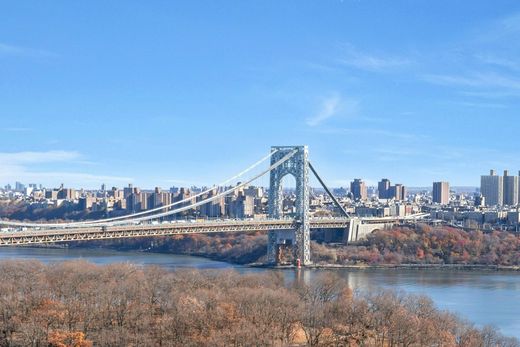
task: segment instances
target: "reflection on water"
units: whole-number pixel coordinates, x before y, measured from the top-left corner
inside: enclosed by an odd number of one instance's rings
[[[417,294],[425,294],[432,298],[439,308],[449,310],[481,326],[489,324],[499,327],[504,334],[520,338],[520,272],[472,271],[391,269],[371,269],[365,270],[345,269],[323,270],[315,269],[311,270],[301,270],[299,274],[294,270],[282,270],[287,281],[291,281],[298,277],[302,281],[309,284],[320,274],[330,272],[342,277],[353,290],[364,291],[379,287],[391,288]],[[47,263],[69,260],[81,259],[98,264],[105,264],[121,262],[129,262],[141,265],[156,265],[170,269],[190,268],[205,269],[234,269],[241,272],[274,271],[270,270],[243,267],[197,257],[177,255],[133,252],[120,252],[108,250],[76,249],[11,248],[0,248],[0,260],[11,259],[34,259]]]

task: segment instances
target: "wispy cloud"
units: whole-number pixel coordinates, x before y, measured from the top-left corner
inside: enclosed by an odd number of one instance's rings
[[[502,57],[499,57],[495,55],[485,54],[479,54],[475,57],[482,63],[507,69],[515,71],[520,71],[520,63],[519,63],[515,60],[510,59]]]
[[[107,182],[129,183],[135,181],[130,177],[121,176],[103,175],[96,175],[84,173],[72,172],[27,172],[22,178],[26,177],[34,180],[43,179],[60,179],[69,182],[81,182],[81,184],[95,184]]]
[[[448,87],[459,94],[474,98],[465,105],[471,107],[492,107],[501,108],[502,105],[483,104],[478,101],[484,98],[517,98],[520,94],[520,64],[518,60],[518,51],[520,47],[517,38],[520,33],[520,12],[497,18],[488,21],[483,21],[465,38],[443,48],[443,54],[436,54],[437,59],[431,59],[429,66],[425,66],[425,70],[429,69],[430,73],[418,74],[418,79],[434,85]]]
[[[446,86],[471,87],[472,88],[502,88],[512,90],[520,90],[520,79],[513,78],[494,73],[483,73],[477,72],[466,76],[456,75],[442,75],[431,74],[422,76],[424,80],[430,83]]]
[[[57,54],[46,50],[38,49],[31,48],[13,45],[0,42],[0,56],[14,56],[37,57],[54,57],[58,56]]]
[[[513,90],[497,90],[475,91],[463,90],[458,93],[467,96],[472,97],[492,99],[515,98],[520,97],[520,90],[517,91]]]
[[[333,72],[335,73],[341,71],[339,70],[341,69],[336,66],[328,65],[323,63],[309,62],[302,62],[303,66],[312,69],[327,72]]]
[[[493,23],[490,28],[483,32],[478,38],[482,41],[488,42],[492,42],[503,41],[509,38],[514,37],[520,32],[520,13],[514,13],[504,17],[500,18]],[[510,44],[514,44],[514,42],[509,42]]]
[[[309,126],[314,127],[319,125],[325,121],[333,117],[340,115],[353,116],[357,114],[359,106],[357,101],[352,99],[346,99],[341,97],[338,93],[334,93],[334,94],[330,96],[325,98],[321,103],[319,110],[312,116],[306,119],[306,124]]]
[[[398,57],[387,55],[376,55],[371,53],[363,52],[355,48],[351,45],[345,45],[345,54],[337,61],[341,64],[361,69],[372,71],[380,71],[392,69],[410,64],[410,60],[406,58]]]
[[[378,161],[405,162],[412,160],[430,160],[445,164],[451,167],[465,167],[475,165],[493,167],[507,167],[520,162],[516,156],[496,150],[484,148],[452,146],[448,145],[431,145],[426,147],[413,147],[415,148],[394,146],[390,147],[379,147],[367,148],[363,155],[371,156]],[[474,157],[489,158],[474,162]]]
[[[495,103],[475,102],[456,102],[453,104],[455,104],[468,107],[477,108],[492,108],[503,109],[508,108],[508,106],[504,104]]]
[[[62,183],[77,187],[86,187],[86,188],[108,182],[121,184],[134,182],[133,178],[129,177],[106,175],[97,175],[77,172],[55,171],[48,171],[42,172],[36,171],[32,171],[24,167],[7,167],[10,172],[5,172],[4,168],[0,169],[0,181],[5,183],[17,181],[28,182],[42,183],[47,186],[56,186]]]
[[[64,161],[68,161],[80,158],[80,154],[75,151],[51,151],[39,152],[27,151],[25,152],[0,152],[0,162],[6,165],[9,164],[13,165],[16,164],[25,164],[44,163],[48,163]]]
[[[29,132],[34,130],[33,128],[23,127],[7,127],[2,129],[2,130],[8,132]]]
[[[76,185],[91,185],[106,182],[122,183],[134,181],[129,177],[105,175],[97,175],[81,172],[72,172],[65,170],[61,171],[51,170],[53,171],[41,170],[42,166],[46,164],[59,165],[59,163],[63,163],[79,165],[90,165],[93,163],[81,159],[82,155],[76,151],[68,151],[59,150],[55,151],[46,151],[38,152],[34,151],[16,152],[0,152],[0,182],[11,182],[18,180],[28,182],[38,182],[55,185],[63,182]]]
[[[414,133],[410,133],[400,132],[374,128],[331,128],[322,130],[324,133],[333,134],[345,134],[361,136],[360,135],[371,137],[369,136],[379,137],[383,136],[384,137],[394,138],[404,140],[422,140],[428,138],[429,136]]]
[[[320,109],[316,114],[311,117],[307,119],[306,123],[310,126],[316,126],[328,119],[334,116],[338,112],[340,101],[339,95],[335,95],[327,98],[322,102]]]
[[[503,30],[507,30],[509,32],[513,32],[515,33],[520,32],[520,13],[514,13],[500,20],[500,23]]]

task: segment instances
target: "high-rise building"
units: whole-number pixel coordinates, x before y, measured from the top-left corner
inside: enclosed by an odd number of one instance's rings
[[[142,191],[139,194],[139,198],[140,208],[141,210],[145,210],[150,209],[149,203],[150,199],[151,193]]]
[[[481,193],[485,199],[485,202],[487,206],[503,205],[503,177],[497,175],[495,170],[490,170],[490,175],[481,175]]]
[[[210,217],[208,218],[220,217],[225,214],[225,197],[221,197],[205,204],[200,207],[200,215],[203,217]],[[211,198],[216,196],[219,192],[217,187],[209,192],[207,196],[201,197],[201,201],[207,198]]]
[[[390,198],[394,198],[396,200],[405,200],[406,196],[406,188],[401,184],[395,184],[395,185],[391,187],[394,189],[391,189],[392,193],[393,193],[390,197]]]
[[[239,194],[239,196],[230,200],[227,205],[227,213],[230,217],[235,218],[239,218],[252,217],[254,214],[254,198],[250,196],[242,195],[244,194]]]
[[[483,195],[481,194],[479,194],[474,197],[474,206],[477,207],[484,207],[485,205],[485,199]]]
[[[397,199],[395,198],[401,194],[400,190],[399,192],[399,187],[396,185],[392,186],[390,186],[387,194],[387,198],[390,199]]]
[[[244,194],[248,196],[252,196],[254,198],[262,198],[264,193],[262,187],[258,187],[250,186],[248,187],[243,189]]]
[[[518,173],[518,188],[517,193],[518,199],[518,203],[520,203],[520,170]]]
[[[354,180],[350,185],[350,189],[354,199],[357,200],[366,200],[367,198],[367,188],[365,182],[361,179],[354,179]]]
[[[171,194],[168,192],[163,192],[160,187],[155,187],[154,191],[151,195],[150,193],[147,206],[150,209],[159,207],[171,204]]]
[[[401,190],[401,195],[400,200],[404,201],[405,200],[407,199],[408,193],[407,195],[407,190],[406,186],[402,185]]]
[[[396,184],[392,186],[389,179],[383,178],[378,184],[378,197],[381,199],[393,199],[399,201],[406,200],[407,193],[405,185],[400,184]]]
[[[397,201],[406,200],[407,193],[406,188],[406,187],[401,184],[396,184],[394,185],[389,187],[387,195],[388,200],[389,199],[393,199]]]
[[[88,196],[83,196],[79,198],[78,203],[78,210],[83,211],[91,208],[96,199],[94,197]]]
[[[381,199],[389,199],[389,192],[391,184],[389,179],[383,178],[378,184],[378,197]]]
[[[129,197],[129,195],[133,193],[134,191],[133,186],[132,184],[128,184],[128,187],[125,187],[123,191],[124,197],[125,199]]]
[[[433,188],[432,192],[433,198],[433,202],[436,203],[440,204],[445,205],[449,203],[449,183],[447,182],[433,182]]]
[[[125,205],[128,212],[133,213],[141,211],[147,209],[148,195],[143,192],[141,192],[139,188],[130,186],[124,189],[124,195],[130,194],[124,198],[126,201]]]
[[[58,199],[58,195],[60,191],[57,189],[50,189],[45,191],[45,198],[48,199],[52,200],[56,200]]]
[[[109,196],[113,196],[115,201],[120,200],[124,200],[124,191],[119,189],[116,187],[112,187],[111,192],[110,190]]]
[[[519,176],[510,176],[507,170],[504,170],[503,183],[503,201],[504,205],[514,206],[518,204],[519,198]]]
[[[76,191],[73,189],[67,188],[63,188],[63,187],[58,191],[57,198],[58,199],[74,200],[76,197]]]

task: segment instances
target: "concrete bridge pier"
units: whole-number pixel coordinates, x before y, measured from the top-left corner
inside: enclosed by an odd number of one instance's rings
[[[343,243],[347,244],[365,239],[370,234],[376,230],[387,229],[391,228],[395,223],[364,223],[360,218],[355,217],[350,219],[349,227],[344,234],[344,238]]]

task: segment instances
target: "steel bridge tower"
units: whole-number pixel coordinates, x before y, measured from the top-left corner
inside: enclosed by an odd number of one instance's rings
[[[310,232],[309,209],[309,174],[308,151],[307,146],[273,146],[270,151],[275,153],[271,156],[271,165],[294,151],[295,153],[292,157],[270,172],[269,207],[269,218],[279,218],[283,217],[283,204],[282,181],[283,177],[289,174],[294,176],[296,183],[295,222],[296,226],[294,230],[290,231],[270,231],[268,237],[268,262],[272,264],[278,263],[278,252],[280,245],[291,244],[293,258],[300,261],[301,265],[308,265],[311,263],[310,256]]]

